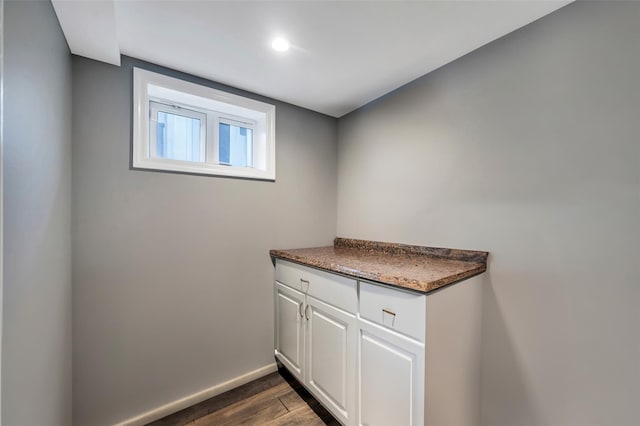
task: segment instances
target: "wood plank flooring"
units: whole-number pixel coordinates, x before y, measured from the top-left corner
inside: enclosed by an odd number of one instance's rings
[[[327,425],[334,426],[340,425],[323,406],[318,402],[285,370],[281,370],[173,414],[149,424],[148,426],[216,426],[245,425],[286,426],[300,425],[319,426]]]

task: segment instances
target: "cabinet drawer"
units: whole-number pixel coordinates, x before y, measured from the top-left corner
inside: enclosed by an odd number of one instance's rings
[[[275,267],[275,279],[279,282],[302,292],[306,293],[307,289],[306,284],[303,289],[303,279],[301,269],[301,267],[295,264],[277,259]]]
[[[426,314],[426,296],[409,292],[371,284],[364,282],[360,282],[360,316],[423,342],[425,341]]]
[[[281,283],[303,292],[320,300],[351,313],[356,313],[357,309],[357,286],[355,280],[338,275],[333,274],[290,262],[276,259],[276,280]]]

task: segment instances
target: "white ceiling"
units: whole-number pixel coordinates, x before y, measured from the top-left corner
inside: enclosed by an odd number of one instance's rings
[[[572,1],[513,0],[509,1],[259,1],[76,0],[51,0],[72,53],[118,65],[122,54],[145,60],[334,116],[339,117],[404,84],[566,5]],[[293,46],[288,52],[278,53],[270,48],[271,39],[277,36],[286,36]]]

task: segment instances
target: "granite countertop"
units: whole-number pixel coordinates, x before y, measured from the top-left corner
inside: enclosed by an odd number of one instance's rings
[[[336,273],[420,292],[427,293],[442,287],[481,273],[485,271],[488,252],[417,246],[340,238],[335,238],[333,246],[282,250],[270,250],[271,258],[278,258]]]

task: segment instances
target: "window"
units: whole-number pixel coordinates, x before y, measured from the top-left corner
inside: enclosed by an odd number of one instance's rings
[[[136,168],[270,180],[275,180],[275,106],[159,74],[134,68],[134,110],[133,167]]]

